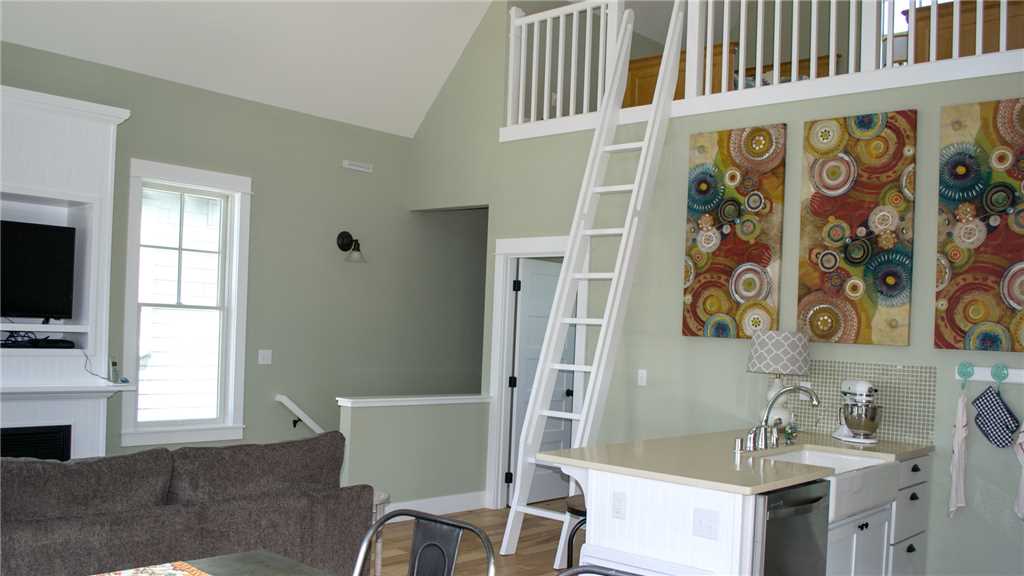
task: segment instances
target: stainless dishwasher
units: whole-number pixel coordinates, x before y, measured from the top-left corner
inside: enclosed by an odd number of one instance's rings
[[[827,481],[820,480],[759,495],[756,499],[757,529],[760,533],[758,540],[763,543],[760,575],[769,576],[822,576],[826,574],[829,486]]]

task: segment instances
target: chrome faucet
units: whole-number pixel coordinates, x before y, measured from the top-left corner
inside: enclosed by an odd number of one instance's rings
[[[810,396],[812,406],[816,407],[820,405],[819,397],[814,390],[801,384],[784,387],[777,391],[770,399],[764,412],[760,423],[752,428],[747,434],[744,449],[748,451],[760,450],[778,447],[778,429],[768,421],[773,408],[781,397],[796,392],[805,393]]]

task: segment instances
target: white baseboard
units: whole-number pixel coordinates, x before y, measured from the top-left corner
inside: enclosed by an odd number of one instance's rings
[[[471,510],[485,508],[486,495],[485,491],[474,492],[442,496],[423,499],[392,503],[387,506],[388,512],[398,509],[411,509],[437,515],[449,514]]]

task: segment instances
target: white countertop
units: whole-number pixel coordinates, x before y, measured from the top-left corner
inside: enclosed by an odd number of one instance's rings
[[[902,461],[926,455],[933,450],[932,446],[881,441],[877,445],[861,447],[840,442],[827,435],[800,433],[793,445],[736,455],[733,451],[735,437],[745,436],[746,430],[732,431],[636,441],[541,453],[536,456],[539,462],[597,470],[747,495],[763,493],[823,478],[834,474],[831,468],[772,460],[767,457],[807,447],[836,453],[875,457],[884,461]]]

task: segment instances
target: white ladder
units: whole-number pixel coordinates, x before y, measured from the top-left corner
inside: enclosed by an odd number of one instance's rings
[[[527,501],[537,464],[535,459],[548,418],[577,422],[572,442],[573,447],[587,446],[603,408],[632,277],[634,256],[646,194],[653,189],[678,76],[685,0],[675,0],[653,100],[651,117],[647,120],[642,141],[614,143],[625,87],[633,28],[633,11],[624,12],[613,75],[599,107],[599,123],[596,127],[570,232],[568,249],[564,259],[542,346],[520,440],[510,511],[500,552],[504,555],[515,553],[524,516],[528,514],[564,522],[555,563],[557,569],[564,565],[566,541],[571,518],[568,514],[530,505]],[[565,371],[589,375],[580,413],[550,410],[557,374]],[[599,331],[591,364],[562,364],[561,355],[569,328],[584,330],[592,327]],[[582,282],[610,282],[603,312],[599,317],[587,317],[586,310],[575,311],[575,297]],[[609,156],[638,153],[637,167],[631,184],[603,184]],[[594,228],[595,218],[601,199],[614,197],[629,199],[621,227]],[[619,238],[613,271],[591,271],[592,240],[599,237]]]

